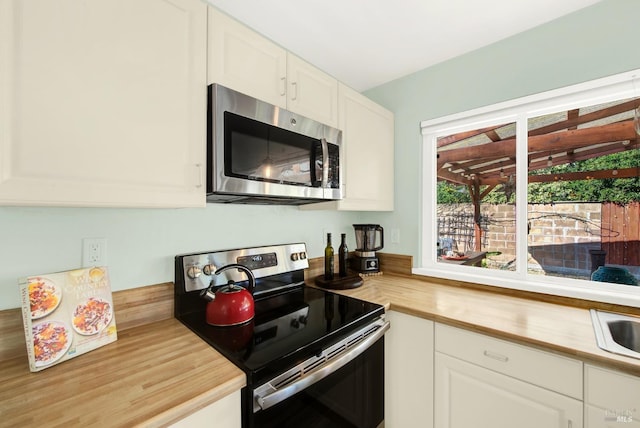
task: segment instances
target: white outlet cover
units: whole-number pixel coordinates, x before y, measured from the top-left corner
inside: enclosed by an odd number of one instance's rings
[[[106,238],[84,238],[82,242],[82,267],[103,266],[107,265],[106,257],[107,253],[107,245]]]

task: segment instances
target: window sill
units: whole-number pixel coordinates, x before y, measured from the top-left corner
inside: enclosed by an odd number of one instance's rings
[[[588,281],[553,277],[544,277],[548,280],[523,279],[515,273],[500,271],[500,276],[489,275],[490,271],[482,268],[467,266],[456,266],[452,269],[436,266],[426,268],[424,267],[412,268],[413,275],[436,277],[448,280],[457,280],[477,284],[508,289],[589,301],[619,305],[636,308],[640,308],[640,287],[621,285]],[[477,269],[482,269],[482,275],[478,275]]]

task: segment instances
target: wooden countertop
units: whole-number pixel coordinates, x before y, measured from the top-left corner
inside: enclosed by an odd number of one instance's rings
[[[245,386],[246,375],[172,316],[172,283],[114,293],[118,334],[117,341],[39,372],[31,373],[28,366],[20,309],[0,312],[0,426],[165,426],[177,421]],[[145,307],[163,308],[151,314]]]
[[[640,360],[610,353],[598,348],[588,309],[507,295],[485,290],[440,284],[418,276],[385,275],[367,277],[361,287],[349,290],[335,290],[335,292],[382,304],[393,310],[491,335],[497,337],[559,353],[640,376]]]
[[[37,373],[29,372],[19,309],[0,312],[0,425],[29,426],[43,423],[50,426],[91,425],[127,426],[165,426],[190,414],[245,386],[245,374],[172,317],[173,284],[168,283],[113,293],[118,329],[118,341]],[[608,353],[597,347],[587,306],[561,304],[499,293],[483,288],[468,287],[400,273],[410,269],[410,262],[400,260],[393,266],[407,265],[391,274],[367,277],[361,287],[336,292],[385,305],[389,309],[464,328],[566,355],[640,376],[640,360]]]

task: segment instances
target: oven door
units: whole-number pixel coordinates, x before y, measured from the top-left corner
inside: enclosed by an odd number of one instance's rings
[[[243,406],[243,428],[300,427],[311,428],[315,427],[374,428],[379,426],[384,418],[384,333],[389,327],[389,323],[381,321],[375,329],[361,330],[361,339],[354,342],[354,335],[326,349],[323,354],[310,359],[254,389],[246,388]]]

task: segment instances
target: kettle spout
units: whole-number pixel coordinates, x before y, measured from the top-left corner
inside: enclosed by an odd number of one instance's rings
[[[215,293],[211,290],[210,286],[209,288],[204,289],[200,292],[200,296],[206,300],[210,302],[214,300],[215,298]]]

